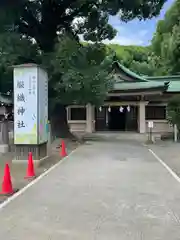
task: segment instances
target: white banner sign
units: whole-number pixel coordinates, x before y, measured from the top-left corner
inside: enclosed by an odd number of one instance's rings
[[[47,135],[48,137],[47,130],[48,112],[47,95],[47,73],[46,78],[42,79],[42,83],[39,74],[40,67],[32,65],[31,67],[23,65],[14,69],[14,144],[38,144],[47,141]]]

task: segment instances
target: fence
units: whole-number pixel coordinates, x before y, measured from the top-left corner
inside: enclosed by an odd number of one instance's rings
[[[8,128],[9,132],[12,132],[13,134],[14,130],[14,122],[13,121],[9,121],[8,124]],[[2,121],[0,121],[0,133],[2,130]]]
[[[14,133],[14,122],[13,121],[9,121],[8,124],[9,137],[9,141],[11,145],[13,143]],[[2,128],[2,121],[0,121],[0,136],[1,138]]]

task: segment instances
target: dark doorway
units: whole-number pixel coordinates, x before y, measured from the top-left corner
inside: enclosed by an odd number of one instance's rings
[[[128,110],[128,106],[115,106],[107,107],[109,106],[104,106],[100,108],[102,109],[96,108],[95,115],[95,127],[96,131],[137,131],[138,126],[137,123],[137,107],[135,106],[130,106],[130,110]],[[122,108],[122,112],[121,113],[120,108]]]
[[[114,131],[125,131],[126,129],[126,108],[124,108],[122,112],[121,112],[119,107],[113,106],[112,108],[111,106],[111,111],[109,113],[109,130]]]
[[[104,131],[108,130],[107,117],[107,111],[106,107],[102,106],[104,107],[101,107],[101,110],[97,108],[96,107],[95,116],[96,121],[95,123],[95,127],[96,131]]]

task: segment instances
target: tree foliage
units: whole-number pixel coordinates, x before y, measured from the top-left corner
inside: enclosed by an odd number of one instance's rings
[[[123,65],[130,69],[136,73],[142,75],[147,75],[151,76],[156,75],[161,75],[162,71],[162,68],[160,73],[159,71],[160,63],[159,59],[156,55],[152,53],[152,51],[151,47],[135,46],[121,46],[117,44],[111,44],[107,46],[112,49],[115,53],[116,55],[116,59]]]
[[[160,60],[162,64],[166,70],[166,73],[171,74],[177,74],[179,73],[180,65],[180,22],[179,14],[180,10],[180,0],[176,0],[173,4],[171,8],[166,12],[164,19],[159,21],[157,25],[157,28],[152,41],[152,48],[156,55],[160,56]]]
[[[68,93],[72,91],[72,87],[74,87],[76,93],[79,84],[72,84],[70,89],[69,84],[70,78],[73,82],[74,79],[76,83],[84,81],[84,84],[80,84],[86,89],[85,97],[91,95],[91,99],[97,95],[97,91],[94,91],[93,88],[85,88],[85,84],[90,85],[89,76],[92,70],[92,76],[97,76],[98,72],[100,68],[90,65],[89,72],[87,67],[88,61],[84,60],[86,66],[82,66],[87,70],[83,72],[79,70],[75,73],[74,68],[80,69],[81,64],[78,60],[76,68],[73,64],[71,59],[69,63],[69,55],[64,54],[64,59],[60,60],[56,55],[63,51],[67,53],[67,51],[62,49],[61,44],[62,36],[69,34],[72,38],[76,40],[78,46],[79,38],[79,34],[83,35],[85,40],[90,40],[94,42],[100,42],[105,39],[111,39],[115,36],[116,32],[108,22],[109,14],[114,15],[119,14],[119,18],[124,21],[128,21],[134,18],[144,19],[153,17],[159,14],[161,8],[166,1],[167,0],[140,0],[136,1],[126,0],[120,1],[110,0],[106,1],[86,0],[55,0],[51,1],[47,0],[36,0],[32,1],[28,0],[9,0],[0,2],[0,30],[1,36],[7,33],[11,35],[11,42],[7,48],[14,47],[16,42],[12,38],[12,34],[20,34],[20,40],[17,46],[22,43],[19,53],[21,56],[25,56],[24,62],[26,59],[26,54],[30,52],[23,44],[26,42],[31,41],[35,42],[37,52],[34,54],[33,59],[40,55],[44,57],[45,54],[47,63],[47,56],[51,56],[54,60],[49,62],[53,63],[49,68],[53,74],[53,79],[51,76],[50,87],[53,93],[59,94],[60,88],[57,87],[59,83],[67,84],[67,86],[63,85],[62,89],[67,90],[61,94],[69,104],[70,100],[67,96],[72,96]],[[98,49],[88,46],[86,50],[83,48],[78,53],[83,55],[82,59],[88,56],[87,51],[94,52]],[[14,53],[11,52],[12,62],[16,64],[24,61],[18,56],[13,56]],[[61,67],[57,68],[57,64],[67,64],[66,66],[70,67],[68,72],[63,72]],[[98,80],[102,87],[108,84],[104,84],[95,77],[93,82],[91,79],[91,84],[97,85]],[[77,47],[73,42],[73,47],[72,51],[77,52]],[[99,95],[104,96],[100,91],[104,92],[104,87],[100,89],[99,85]],[[92,90],[92,92],[87,93],[87,89]],[[60,73],[56,73],[58,69]],[[54,84],[55,78],[57,82]],[[75,94],[78,98],[79,94]],[[89,100],[90,96],[86,99]]]
[[[158,15],[162,7],[166,0],[139,0],[135,1],[127,0],[118,1],[114,0],[109,0],[105,1],[99,0],[56,0],[51,1],[47,0],[36,0],[32,1],[26,0],[9,0],[5,1],[1,1],[0,5],[1,9],[1,21],[5,27],[11,30],[16,29],[21,33],[36,39],[42,49],[50,49],[53,45],[53,41],[56,37],[57,31],[60,33],[65,30],[74,34],[83,33],[88,40],[101,40],[106,38],[113,37],[114,31],[112,27],[108,23],[108,16],[119,14],[119,18],[124,21],[128,21],[135,18],[144,19],[151,18]],[[76,27],[72,24],[75,18],[80,18],[80,21],[76,21]],[[50,35],[46,35],[47,31]]]
[[[13,83],[13,65],[15,65],[32,62],[33,63],[38,63],[39,60],[37,52],[37,46],[27,39],[16,33],[10,33],[6,32],[0,35],[0,92],[5,93],[9,91],[12,91]]]
[[[54,100],[60,102],[64,105],[75,104],[81,104],[83,105],[87,103],[97,104],[101,104],[104,99],[105,99],[107,91],[111,88],[111,80],[110,73],[112,61],[112,55],[107,57],[107,50],[105,45],[101,44],[90,44],[85,46],[80,44],[75,40],[68,36],[64,36],[66,37],[62,37],[55,47],[55,51],[49,55],[48,54],[46,65],[49,66],[50,78],[51,85],[50,86],[50,97],[52,101]],[[50,57],[51,59],[50,65],[49,62]]]

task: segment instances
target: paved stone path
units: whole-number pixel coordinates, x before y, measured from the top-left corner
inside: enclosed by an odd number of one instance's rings
[[[179,149],[180,147],[180,143],[175,143],[171,141],[163,141],[165,142],[160,142],[157,144],[153,144],[149,146],[158,156],[159,157],[170,167],[171,167],[176,174],[180,177],[180,153]]]
[[[147,148],[136,143],[130,142],[125,143],[121,142],[116,143],[100,142],[89,143],[81,147],[59,166],[0,211],[0,240],[7,240],[102,240],[180,240],[180,185],[152,155]]]

